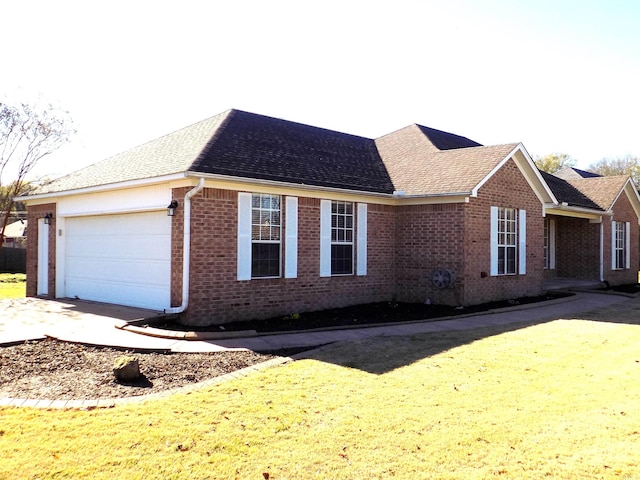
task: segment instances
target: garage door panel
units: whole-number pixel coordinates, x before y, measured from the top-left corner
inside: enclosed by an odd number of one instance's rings
[[[155,261],[138,261],[134,263],[126,259],[94,259],[80,258],[82,259],[68,258],[67,268],[71,273],[67,273],[67,279],[72,278],[76,278],[94,281],[101,280],[109,283],[116,282],[139,283],[155,285],[166,285],[165,278],[170,275],[170,267],[165,262]],[[91,269],[86,268],[87,263],[91,263]]]
[[[68,237],[67,246],[69,250],[68,256],[82,258],[123,258],[128,259],[140,257],[140,252],[146,252],[145,258],[154,255],[159,259],[166,260],[164,252],[159,252],[157,248],[158,244],[166,241],[168,237],[159,235],[146,235],[137,237],[110,236],[106,237],[92,236]]]
[[[97,301],[157,309],[169,308],[170,296],[170,219],[162,212],[145,212],[145,213],[68,218],[66,222],[65,277],[65,292],[68,296]]]

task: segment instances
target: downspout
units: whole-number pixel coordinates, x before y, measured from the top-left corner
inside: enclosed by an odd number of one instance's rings
[[[604,246],[603,242],[604,238],[604,231],[603,224],[604,222],[601,218],[600,225],[600,262],[599,269],[600,279],[599,279],[601,283],[604,282]]]
[[[165,313],[172,314],[178,314],[183,312],[187,309],[189,301],[190,273],[190,265],[191,213],[191,201],[192,197],[201,191],[204,187],[205,178],[200,178],[198,185],[186,193],[184,200],[183,245],[183,266],[182,289],[182,304],[178,307],[172,307],[164,310]]]

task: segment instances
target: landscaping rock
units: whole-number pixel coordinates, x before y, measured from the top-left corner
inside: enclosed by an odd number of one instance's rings
[[[116,381],[127,381],[136,380],[140,378],[139,360],[131,356],[120,356],[114,362],[113,371]]]

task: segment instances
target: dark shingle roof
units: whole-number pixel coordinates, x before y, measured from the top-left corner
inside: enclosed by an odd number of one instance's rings
[[[481,144],[465,137],[423,126],[417,125],[422,132],[438,150],[446,150],[482,146]]]
[[[383,193],[393,193],[394,187],[372,139],[365,138],[233,109],[216,137],[211,141],[204,153],[189,169],[194,172],[232,176],[353,190]]]
[[[589,178],[600,177],[601,175],[572,167],[566,167],[554,173],[555,176],[566,180],[585,178]]]
[[[568,182],[568,181],[546,172],[540,171],[543,178],[559,202],[565,202],[571,206],[574,206],[599,210],[603,209],[590,198]]]
[[[158,177],[187,171],[193,162],[201,153],[215,133],[223,123],[229,112],[224,112],[154,140],[108,158],[59,178],[50,183],[41,186],[30,194],[42,194],[53,193],[111,184],[127,181]]]

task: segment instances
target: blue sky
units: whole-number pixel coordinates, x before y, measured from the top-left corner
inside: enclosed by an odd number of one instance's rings
[[[176,1],[116,0],[108,2],[0,0],[5,42],[0,80],[0,97],[13,102],[41,98],[69,110],[79,132],[73,142],[40,164],[38,174],[64,174],[228,109],[236,108],[373,138],[414,123],[461,134],[484,144],[522,142],[532,156],[564,151],[575,157],[582,168],[601,158],[640,153],[640,28],[640,3],[635,0],[581,1],[546,0],[350,1]]]

